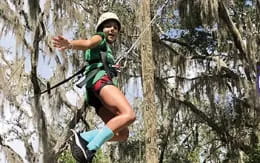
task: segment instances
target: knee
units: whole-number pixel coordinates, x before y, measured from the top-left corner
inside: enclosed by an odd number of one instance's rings
[[[128,123],[131,124],[136,120],[136,116],[134,111],[131,112],[127,114]]]

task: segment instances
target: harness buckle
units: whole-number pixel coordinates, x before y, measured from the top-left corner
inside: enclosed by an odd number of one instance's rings
[[[118,72],[121,72],[120,68],[121,70],[121,65],[119,64],[115,64],[110,67],[116,68],[114,69]]]

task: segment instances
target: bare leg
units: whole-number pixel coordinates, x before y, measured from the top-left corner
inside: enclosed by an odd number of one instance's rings
[[[113,113],[107,109],[103,107],[100,107],[98,113],[98,114],[103,121],[105,123],[106,123],[110,120],[116,116]],[[123,141],[127,140],[127,139],[129,135],[129,131],[127,127],[125,128],[124,128],[118,132],[116,133],[115,134],[113,138],[108,141]]]
[[[116,87],[112,85],[105,85],[100,91],[99,97],[103,104],[106,109],[113,113],[114,117],[109,117],[107,120],[106,124],[114,133],[118,133],[124,129],[126,129],[128,125],[129,125],[134,122],[135,118],[136,120],[135,114],[123,93]],[[126,131],[127,130],[123,131],[126,132]]]

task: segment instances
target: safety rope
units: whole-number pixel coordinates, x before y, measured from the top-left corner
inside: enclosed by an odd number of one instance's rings
[[[123,66],[119,67],[122,69],[126,67],[125,66],[126,66],[129,53],[135,48],[136,48],[137,45],[143,36],[147,31],[151,25],[155,22],[156,18],[160,15],[165,6],[168,4],[169,0],[166,0],[162,6],[158,9],[157,8],[157,12],[156,14],[152,19],[145,29],[144,29],[136,40],[128,50],[123,54],[119,56],[118,57],[116,60],[115,65],[120,65],[120,62],[124,59],[126,59],[123,65]]]
[[[40,93],[40,94],[44,94],[44,93],[48,92],[49,95],[50,93],[50,91],[55,88],[56,88],[61,85],[67,82],[77,76],[84,73],[86,66],[83,67],[77,72],[71,76],[60,82],[51,87],[49,83],[47,83],[47,89],[41,92]]]
[[[120,69],[125,68],[127,63],[127,59],[130,52],[135,48],[136,48],[137,44],[138,44],[142,37],[149,28],[155,21],[157,17],[161,14],[161,12],[167,4],[169,0],[166,0],[164,4],[158,9],[156,14],[152,19],[148,25],[141,33],[137,39],[127,51],[122,55],[117,58],[114,66],[112,67],[114,67],[120,72],[119,68]],[[49,83],[47,85],[47,89],[41,92],[40,93],[40,94],[44,94],[44,93],[48,92],[49,95],[50,93],[50,91],[55,88],[61,85],[70,80],[76,76],[83,73],[85,69],[85,67],[83,67],[83,68],[68,78],[58,83],[51,87]],[[125,58],[126,58],[124,63],[123,66],[118,67],[119,63]]]

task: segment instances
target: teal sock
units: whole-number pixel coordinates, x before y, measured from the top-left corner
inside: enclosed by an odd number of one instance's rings
[[[96,129],[93,130],[81,133],[80,134],[81,137],[88,142],[92,141],[93,138],[98,134],[100,130]]]
[[[104,126],[95,137],[92,141],[91,140],[87,146],[88,149],[91,150],[96,150],[100,148],[103,144],[114,136],[114,134],[112,130],[106,126]]]

